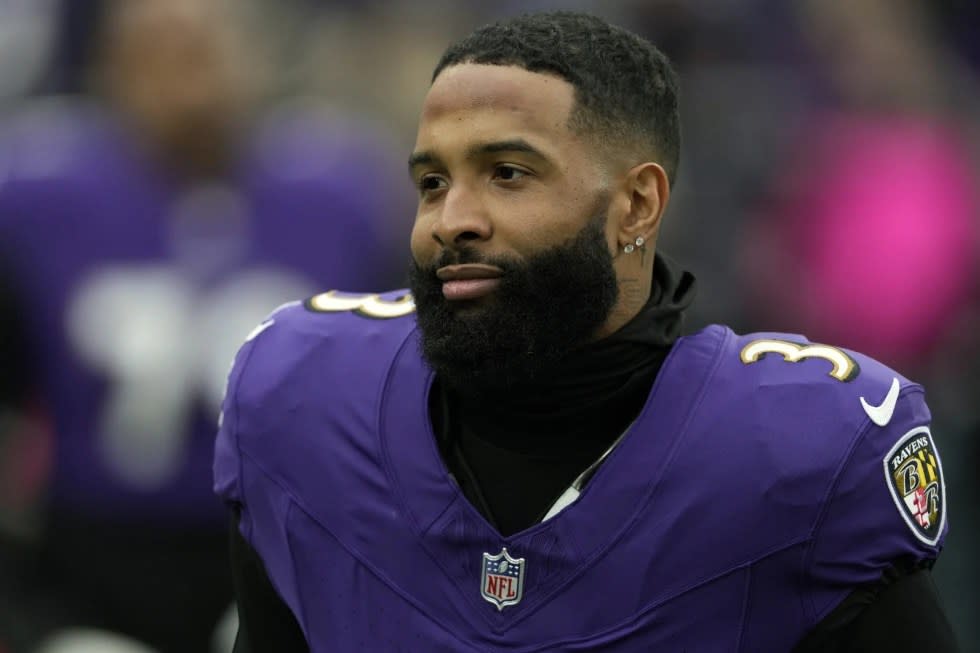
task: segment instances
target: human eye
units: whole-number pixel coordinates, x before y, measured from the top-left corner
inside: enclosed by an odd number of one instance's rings
[[[423,196],[431,194],[447,187],[449,182],[441,175],[429,173],[421,175],[417,180],[416,184],[419,192]]]
[[[528,171],[510,164],[497,164],[494,169],[494,178],[506,182],[517,181],[529,175]]]

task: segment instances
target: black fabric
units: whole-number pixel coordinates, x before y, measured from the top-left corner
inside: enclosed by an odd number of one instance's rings
[[[233,512],[230,528],[231,559],[239,620],[239,628],[233,653],[308,653],[309,649],[300,627],[292,612],[280,597],[269,579],[262,560],[244,539],[239,530],[240,510],[236,508]]]
[[[649,301],[633,319],[613,335],[571,352],[547,379],[537,383],[507,388],[506,394],[471,398],[463,391],[437,384],[430,396],[430,412],[445,462],[468,499],[505,536],[536,524],[561,493],[621,435],[642,409],[659,369],[681,331],[684,310],[692,303],[696,289],[692,274],[679,271],[659,254],[654,263],[654,283]]]
[[[931,573],[926,566],[897,566],[888,569],[879,583],[855,591],[836,608],[794,649],[792,653],[890,653],[901,650],[918,651],[933,653],[957,653],[959,649],[951,626],[946,616]]]

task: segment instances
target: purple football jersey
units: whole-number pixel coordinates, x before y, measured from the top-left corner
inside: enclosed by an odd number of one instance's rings
[[[427,410],[433,374],[421,358],[410,296],[403,292],[361,297],[330,293],[278,310],[257,328],[239,352],[231,374],[216,447],[215,489],[227,502],[242,505],[241,532],[262,558],[272,582],[295,615],[314,652],[366,651],[489,652],[787,651],[857,586],[877,580],[891,561],[937,557],[947,530],[942,473],[921,388],[868,357],[783,334],[738,335],[717,325],[676,342],[641,413],[578,496],[543,522],[509,537],[502,536],[467,502],[440,458]]]
[[[53,418],[56,442],[50,493],[51,508],[82,518],[220,524],[226,517],[211,489],[214,428],[231,359],[250,328],[274,307],[333,283],[368,288],[390,281],[392,255],[386,245],[393,197],[376,189],[385,182],[380,139],[311,115],[274,118],[264,122],[244,146],[235,172],[225,183],[185,186],[155,167],[113,119],[94,107],[48,101],[28,110],[8,125],[0,146],[0,255],[19,292],[43,399]]]

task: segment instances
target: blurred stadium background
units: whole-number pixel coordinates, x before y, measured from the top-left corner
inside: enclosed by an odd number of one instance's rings
[[[376,0],[0,0],[0,652],[137,651],[227,652],[234,623],[222,620],[230,603],[221,507],[210,496],[210,445],[223,379],[232,352],[254,323],[278,303],[327,287],[368,290],[402,285],[414,202],[404,166],[431,70],[446,44],[488,20],[530,9],[571,8],[592,11],[649,37],[670,55],[681,72],[685,142],[679,179],[659,246],[697,273],[701,293],[688,327],[724,321],[738,330],[785,330],[870,353],[925,384],[948,482],[951,537],[935,572],[964,651],[980,651],[980,510],[980,184],[980,5],[970,0],[610,0],[458,2]]]

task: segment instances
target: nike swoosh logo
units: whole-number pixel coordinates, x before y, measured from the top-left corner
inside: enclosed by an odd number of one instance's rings
[[[900,389],[900,384],[898,378],[894,378],[889,390],[882,403],[878,406],[874,406],[868,403],[864,397],[860,397],[860,402],[864,410],[872,421],[877,425],[881,427],[886,426],[891,421],[897,402]]]

